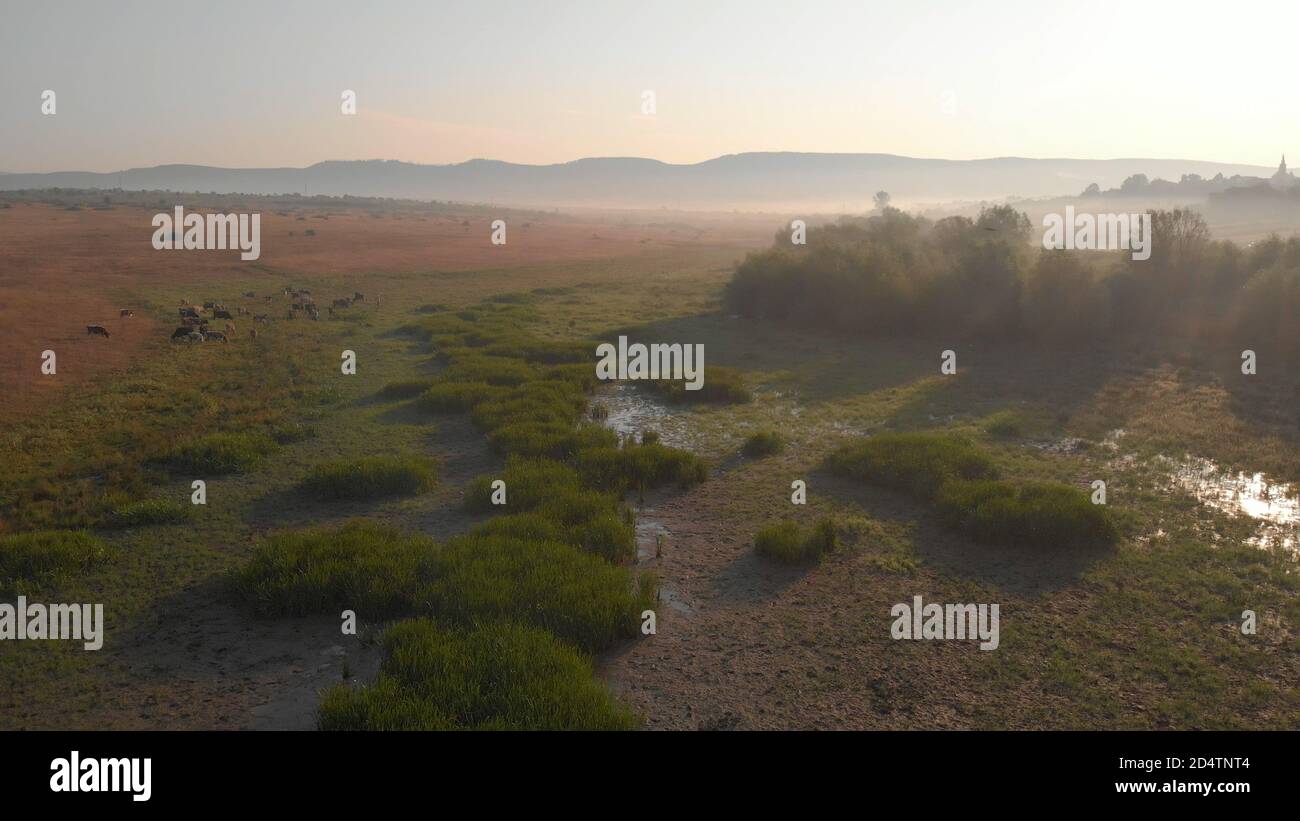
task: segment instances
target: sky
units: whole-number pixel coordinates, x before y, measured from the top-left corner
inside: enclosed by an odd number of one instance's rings
[[[598,0],[442,2],[438,0],[151,2],[4,0],[0,21],[0,172],[105,171],[172,163],[243,167],[305,166],[322,160],[387,159],[446,164],[480,157],[538,164],[595,156],[637,156],[684,164],[745,151],[876,152],[957,159],[1006,156],[1095,158],[1158,157],[1274,166],[1285,151],[1300,165],[1300,6],[1287,2],[940,1]],[[344,89],[356,92],[357,114],[340,112]],[[42,114],[42,93],[55,91],[55,114]],[[654,93],[654,113],[642,113],[646,91]]]

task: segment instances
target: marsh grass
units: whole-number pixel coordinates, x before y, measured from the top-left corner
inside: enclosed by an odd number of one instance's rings
[[[125,528],[143,526],[180,523],[188,519],[194,506],[186,502],[155,498],[124,503],[114,506],[103,524],[104,526]]]
[[[773,431],[761,431],[753,434],[747,439],[742,447],[742,453],[748,458],[760,458],[779,453],[785,449],[785,439],[780,434]]]
[[[885,433],[843,446],[831,454],[827,463],[832,472],[891,488],[924,500],[931,500],[948,481],[995,478],[998,472],[992,459],[966,439],[950,434],[926,432],[906,432],[902,433]]]
[[[979,541],[1050,548],[1082,548],[1111,546],[1119,539],[1118,531],[1105,507],[1093,504],[1085,491],[1055,482],[1013,482],[984,480],[949,483],[939,494],[937,501],[939,512],[949,523]]]
[[[397,496],[410,496],[430,490],[436,483],[437,475],[433,464],[428,458],[412,456],[371,456],[352,459],[335,460],[315,466],[302,482],[302,489],[320,500],[363,500]]]
[[[0,536],[0,593],[21,592],[54,583],[69,575],[84,572],[109,560],[110,552],[106,543],[85,531],[51,530]]]
[[[753,397],[739,372],[733,369],[717,366],[705,366],[701,388],[697,390],[686,390],[687,380],[670,379],[649,381],[641,383],[654,393],[667,401],[680,404],[706,403],[711,404],[741,404],[751,402]]]
[[[323,730],[631,730],[641,723],[630,710],[620,704],[594,676],[591,661],[544,630],[507,622],[448,629],[422,618],[394,625],[386,633],[380,674],[375,684],[357,689],[342,684],[326,692],[318,711],[318,726]]]
[[[434,540],[369,521],[355,521],[338,527],[276,533],[266,540],[247,564],[231,575],[231,587],[237,597],[249,604],[259,615],[296,616],[337,612],[349,608],[366,614],[368,618],[383,619],[411,614],[419,607],[422,572],[438,550]]]
[[[411,399],[421,395],[434,386],[435,380],[431,378],[424,379],[411,379],[394,381],[385,384],[378,394],[382,399],[391,400]]]
[[[792,520],[784,520],[762,528],[754,537],[755,550],[761,555],[785,563],[800,563],[818,561],[822,556],[840,550],[841,544],[838,525],[833,520],[825,518],[818,521],[807,535],[803,534],[798,524]]]
[[[276,441],[263,433],[212,433],[211,434],[175,447],[165,459],[175,471],[218,475],[248,471],[276,448]]]

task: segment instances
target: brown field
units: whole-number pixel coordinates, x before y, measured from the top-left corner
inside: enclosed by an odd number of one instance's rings
[[[159,209],[124,206],[102,209],[69,210],[46,205],[21,203],[0,211],[0,392],[0,418],[37,408],[83,380],[124,368],[149,337],[170,333],[170,309],[149,311],[138,301],[140,292],[160,284],[193,286],[184,296],[197,303],[225,293],[219,279],[238,275],[241,280],[266,275],[265,292],[278,294],[297,275],[433,272],[508,268],[552,262],[597,260],[634,256],[699,244],[759,247],[769,242],[774,219],[714,220],[699,224],[638,221],[635,225],[567,215],[503,214],[508,222],[508,242],[501,247],[490,244],[490,217],[306,211],[302,216],[262,211],[261,258],[242,262],[238,251],[170,252],[153,249],[151,219]],[[58,356],[58,380],[44,379],[40,372],[41,353],[49,348]],[[104,324],[112,338],[86,335],[86,324]],[[121,308],[135,309],[135,318],[119,319]],[[274,309],[283,313],[283,298]]]

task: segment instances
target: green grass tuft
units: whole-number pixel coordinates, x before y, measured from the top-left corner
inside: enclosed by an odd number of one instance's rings
[[[436,474],[433,464],[426,458],[410,456],[397,457],[385,456],[373,456],[333,461],[316,466],[303,481],[302,486],[305,491],[321,500],[372,499],[393,496],[414,495],[431,489],[436,483]]]

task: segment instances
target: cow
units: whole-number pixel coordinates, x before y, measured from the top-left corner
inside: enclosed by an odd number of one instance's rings
[[[228,310],[222,309],[214,309],[213,319],[233,320],[234,318]]]
[[[251,339],[256,340],[258,337],[258,332],[256,328],[252,328],[250,332]]]
[[[179,313],[181,317],[193,317],[197,318],[199,315],[199,311],[192,306],[187,306],[179,309]]]
[[[355,302],[364,302],[365,300],[364,294],[360,292],[354,292],[352,299]]]
[[[192,331],[187,335],[187,340],[191,343],[200,343],[205,341],[205,337],[204,334],[196,331]]]
[[[264,314],[255,314],[252,319],[257,322],[269,323],[269,319],[268,315]]]
[[[272,295],[268,295],[263,299],[267,303],[271,303],[274,299]]]
[[[236,329],[234,325],[228,322],[225,326],[224,331],[226,334],[231,335],[235,333]]]
[[[210,310],[214,308],[217,303],[210,301],[205,301],[202,306],[204,310]]]
[[[228,342],[228,338],[224,333],[216,331],[209,331],[204,335],[206,339],[214,339],[224,343]]]
[[[255,293],[251,291],[242,293],[244,297],[251,299],[256,297]]]
[[[187,339],[192,332],[191,328],[188,326],[183,326],[175,329],[171,337],[172,342],[181,339]]]
[[[344,298],[341,298],[333,300],[333,307],[340,308],[346,308],[351,306],[351,300]]]
[[[132,310],[126,309],[121,309],[119,314],[120,318],[133,318],[134,314]]]
[[[86,325],[88,335],[101,335],[107,338],[111,337],[108,331],[104,326],[95,324],[97,325]]]

